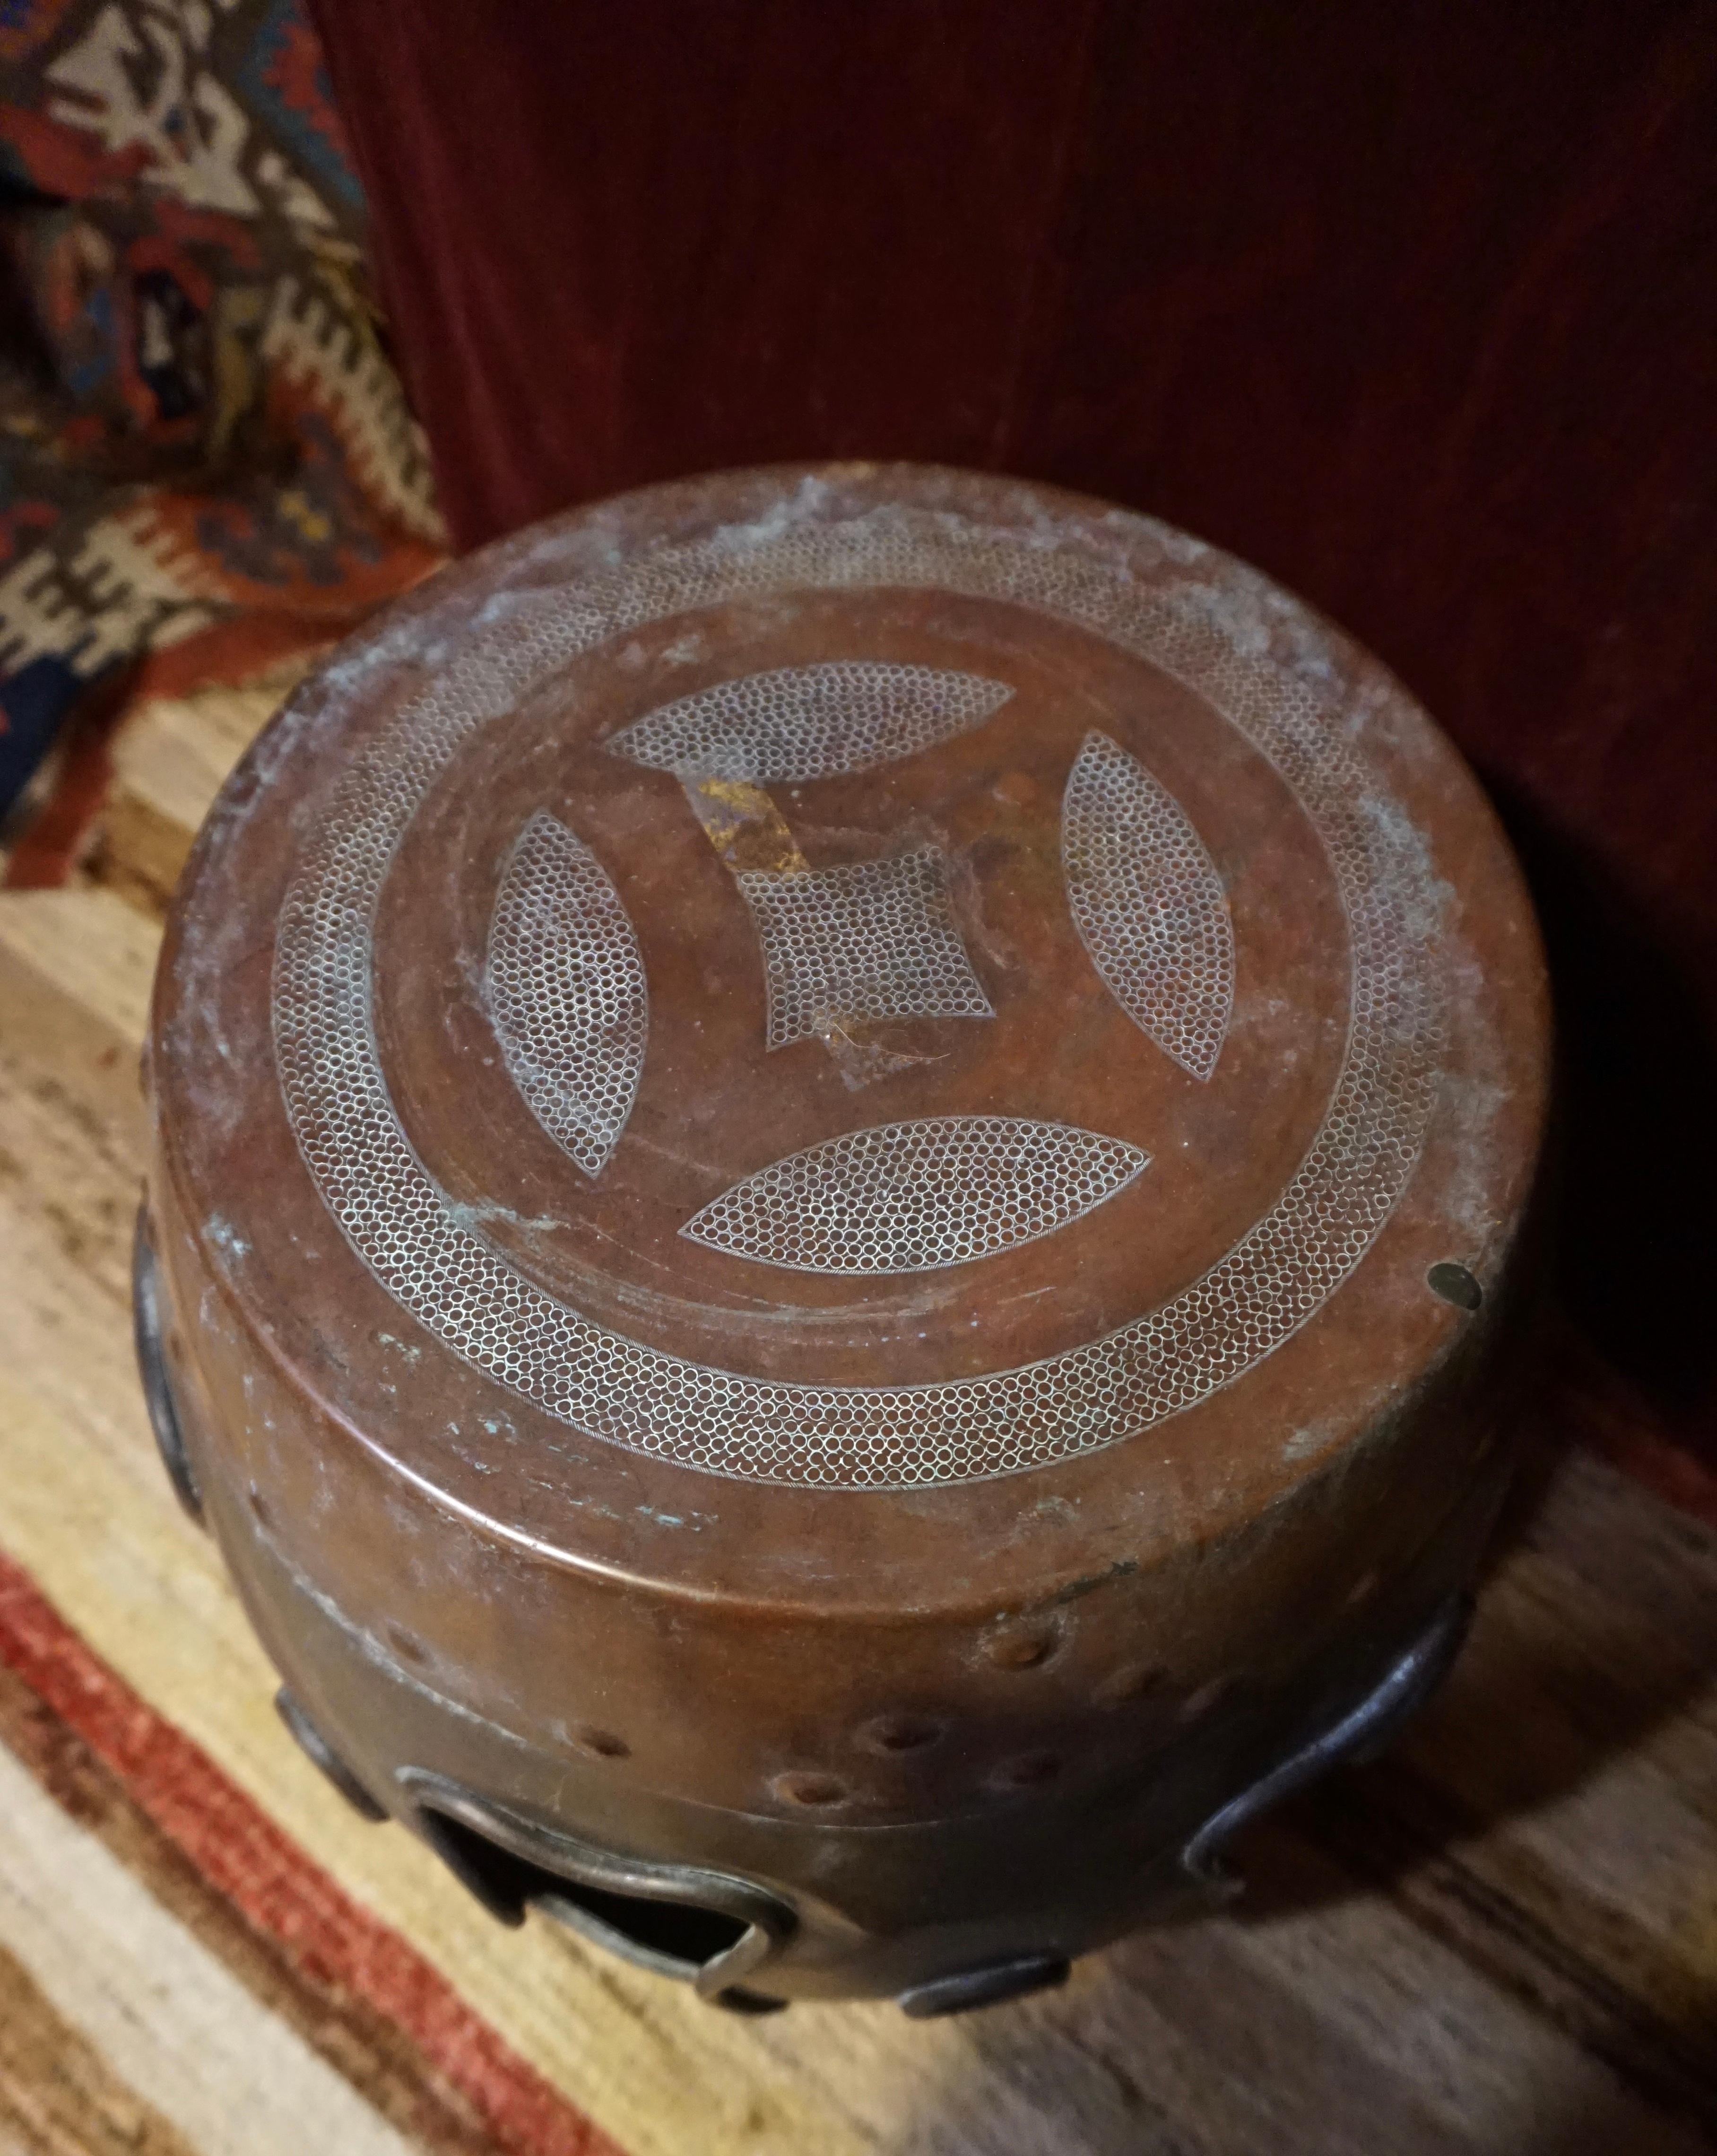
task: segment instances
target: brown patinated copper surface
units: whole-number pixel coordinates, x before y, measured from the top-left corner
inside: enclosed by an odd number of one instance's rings
[[[289,1691],[292,1725],[355,1793],[426,1834],[505,1915],[534,1903],[731,2003],[869,1994],[935,2012],[1052,1980],[1069,1958],[1212,1887],[1219,1844],[1251,1811],[1411,1709],[1458,1642],[1461,1602],[1505,1473],[1502,1387],[1545,1111],[1548,1015],[1538,938],[1513,860],[1465,767],[1383,668],[1251,570],[1151,521],[1046,490],[924,468],[843,467],[737,474],[634,494],[524,532],[436,578],[322,668],[240,767],[201,836],[162,957],[150,1058],[157,1139],[142,1266],[165,1364],[156,1405]]]

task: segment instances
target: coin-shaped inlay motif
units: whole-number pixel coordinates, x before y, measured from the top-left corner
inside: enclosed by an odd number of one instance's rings
[[[538,1410],[589,1437],[715,1475],[843,1490],[952,1484],[1007,1474],[1112,1445],[1195,1405],[1257,1364],[1315,1315],[1377,1239],[1415,1168],[1437,1094],[1441,1049],[1437,891],[1422,841],[1361,749],[1337,665],[1274,628],[1257,579],[1139,518],[1017,530],[901,506],[837,516],[813,489],[751,525],[641,549],[559,587],[520,590],[377,721],[307,832],[277,927],[272,1022],[283,1100],[307,1171],[349,1246],[398,1306],[444,1346]],[[628,1286],[590,1317],[568,1270],[556,1292],[443,1184],[394,1101],[377,1017],[376,930],[392,863],[479,739],[507,737],[530,710],[545,809],[499,837],[484,900],[493,1040],[534,1116],[594,1182],[567,1171],[569,1209],[612,1203],[622,1169],[701,1175],[653,1256],[731,1278],[743,1254],[767,1257],[801,1321],[888,1296],[892,1260],[923,1267],[941,1293],[1078,1245],[1100,1266],[1103,1236],[1144,1236],[1181,1155],[1122,1115],[1057,1113],[1057,1055],[1100,1038],[1095,1086],[1178,1089],[1232,1147],[1249,1142],[1234,1110],[1245,1086],[1260,1146],[1284,1145],[1256,1218],[1226,1212],[1204,1255],[1143,1308],[1099,1293],[1063,1307],[1122,1314],[1097,1335],[1005,1368],[946,1363],[929,1383],[810,1383],[680,1355],[628,1328],[650,1300]],[[1147,676],[1217,734],[1229,726],[1279,808],[1259,858],[1302,850],[1307,891],[1346,940],[1306,1029],[1307,1120],[1276,1119],[1258,1049],[1271,983],[1243,1011],[1246,950],[1217,868],[1233,858],[1222,792],[1157,751],[1125,684]],[[753,1091],[800,1073],[787,1138],[741,1162],[677,1154],[659,1108],[652,1152],[637,1136],[660,1034],[696,1040],[699,998],[746,1021],[758,1057]],[[570,780],[553,793],[552,685],[655,634],[689,652],[712,621],[733,637],[734,676],[625,713],[611,733],[569,703],[581,749],[643,766],[626,798],[627,866]],[[697,908],[748,907],[756,928],[705,972],[648,911],[644,823],[691,810],[728,873],[697,854]],[[1090,649],[1089,700],[1053,773],[1007,771],[982,745],[1023,707],[989,671],[1054,677],[1053,653]],[[1023,996],[1066,998],[1028,1050],[1021,1034],[946,1118],[943,1154],[890,1134],[913,1125],[867,1075],[924,1097],[1007,1029]],[[1032,902],[1047,924],[1035,971],[982,911],[987,819]],[[862,599],[826,666],[774,664],[769,626],[833,598]],[[901,814],[861,830],[813,791],[862,783]],[[962,758],[956,833],[915,777]],[[860,1040],[837,1070],[835,1033],[896,1024],[941,1033]],[[979,1162],[956,1127],[987,1122],[1014,1135]],[[947,651],[948,665],[906,664],[900,649]],[[851,647],[879,622],[875,664]],[[457,1088],[414,1093],[413,1117]],[[1114,1178],[1148,1151],[1148,1175]]]

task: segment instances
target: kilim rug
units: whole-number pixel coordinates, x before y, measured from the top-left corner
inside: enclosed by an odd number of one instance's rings
[[[300,0],[5,0],[0,6],[0,818],[59,743],[55,813],[13,855],[13,884],[59,880],[101,790],[100,742],[115,714],[140,690],[237,680],[287,653],[331,639],[435,563],[442,540],[423,449],[382,346],[364,270],[363,207]]]

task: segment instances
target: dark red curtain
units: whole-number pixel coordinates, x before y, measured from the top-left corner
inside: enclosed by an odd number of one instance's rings
[[[1558,957],[1571,1053],[1567,1289],[1592,1334],[1684,1424],[1711,1393],[1717,1168],[1709,1024],[1717,1002],[1717,818],[1711,656],[1717,598],[1717,9],[1683,0],[1232,7],[1202,0],[324,0],[319,12],[337,95],[371,202],[382,282],[455,535],[468,545],[568,503],[684,471],[788,456],[909,456],[1002,468],[1087,489],[1175,520],[1264,567],[1365,638],[1404,675],[1490,779],[1529,856]]]

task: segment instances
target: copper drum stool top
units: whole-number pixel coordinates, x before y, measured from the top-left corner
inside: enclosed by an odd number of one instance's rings
[[[201,835],[161,958],[149,1060],[157,1139],[139,1250],[139,1330],[157,1424],[186,1500],[208,1517],[286,1687],[282,1712],[356,1803],[418,1830],[504,1917],[537,1907],[727,2005],[879,1994],[930,2014],[1053,1982],[1071,1957],[1220,1884],[1219,1847],[1249,1815],[1408,1712],[1446,1664],[1506,1467],[1504,1390],[1546,1096],[1546,989],[1530,904],[1491,812],[1451,747],[1377,662],[1254,572],[1160,523],[1048,490],[934,469],[845,466],[746,473],[651,489],[524,531],[438,577],[324,665],[239,767]]]

